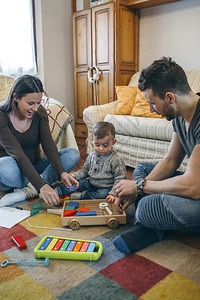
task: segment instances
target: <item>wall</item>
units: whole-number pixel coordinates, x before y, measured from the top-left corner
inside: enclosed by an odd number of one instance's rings
[[[139,46],[139,67],[140,69],[152,63],[153,60],[165,56],[170,56],[185,69],[189,70],[192,69],[200,69],[200,60],[199,56],[200,46],[199,30],[200,26],[200,0],[184,0],[182,1],[173,3],[150,8],[141,10],[140,15],[140,28],[139,35],[140,39]]]
[[[140,19],[139,67],[140,69],[147,66],[155,59],[159,58],[164,55],[173,57],[184,69],[200,69],[200,61],[199,57],[200,45],[200,39],[198,35],[200,24],[200,0],[183,0],[178,2],[141,10]],[[72,114],[74,114],[73,66],[72,35],[72,27],[71,0],[36,0],[36,7],[37,34],[38,44],[39,77],[43,80],[46,90],[50,96],[59,100],[66,105]]]
[[[76,0],[76,10],[78,11],[84,9],[88,9],[90,6],[90,0]]]
[[[72,29],[72,13],[71,0],[61,0],[57,1],[53,0],[36,0],[36,13],[37,35],[38,54],[39,74],[40,77],[43,81],[45,89],[49,96],[54,98],[66,105],[70,112],[74,115],[74,101],[73,78],[73,66]]]

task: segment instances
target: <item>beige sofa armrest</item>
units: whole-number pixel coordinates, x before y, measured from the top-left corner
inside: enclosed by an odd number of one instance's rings
[[[92,152],[93,151],[92,136],[92,131],[93,127],[97,122],[102,121],[103,121],[106,115],[109,114],[114,114],[118,101],[116,101],[102,105],[97,106],[97,105],[87,107],[83,112],[83,119],[87,127],[88,131],[88,137],[86,141],[87,147],[87,152],[88,154]]]

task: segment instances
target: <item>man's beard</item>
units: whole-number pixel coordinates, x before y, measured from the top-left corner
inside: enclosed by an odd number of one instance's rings
[[[164,115],[165,115],[167,120],[170,121],[176,117],[177,117],[177,114],[172,106],[168,105],[170,106],[165,106],[164,109]]]

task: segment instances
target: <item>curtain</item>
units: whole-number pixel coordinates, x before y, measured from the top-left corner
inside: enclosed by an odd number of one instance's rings
[[[36,66],[35,53],[34,35],[33,20],[33,5],[32,0],[0,0],[0,73],[11,75],[17,77],[24,74],[36,74],[37,70]]]

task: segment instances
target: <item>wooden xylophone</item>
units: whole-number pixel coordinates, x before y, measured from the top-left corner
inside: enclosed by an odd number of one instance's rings
[[[45,258],[47,257],[55,259],[63,259],[86,260],[97,260],[100,256],[102,254],[103,248],[101,243],[97,241],[82,240],[78,239],[73,239],[61,237],[49,236],[44,236],[34,250],[34,253],[37,258]]]

